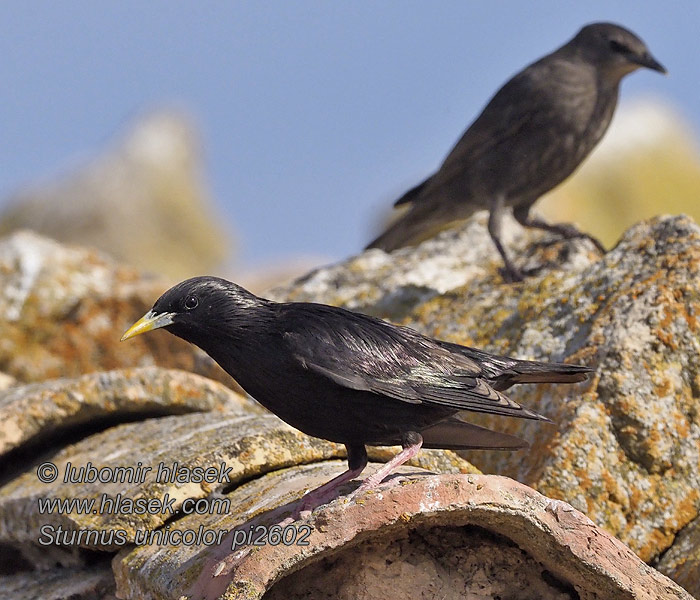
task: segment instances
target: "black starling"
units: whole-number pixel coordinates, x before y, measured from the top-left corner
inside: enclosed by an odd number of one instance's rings
[[[478,412],[540,420],[548,419],[521,406],[500,393],[514,384],[554,382],[568,383],[584,381],[591,369],[583,366],[518,360],[426,337],[413,330],[340,308],[315,303],[277,303],[256,296],[237,285],[216,277],[197,277],[180,283],[164,293],[149,312],[125,332],[121,340],[161,327],[203,349],[249,394],[277,416],[308,435],[346,444],[350,469],[304,498],[305,511],[332,498],[338,485],[359,475],[367,464],[366,445],[403,445],[403,451],[364,482],[360,490],[373,488],[398,466],[417,454],[421,447],[455,449],[515,449],[528,446],[520,438],[467,423],[465,413]]]
[[[490,210],[488,228],[495,245],[503,258],[507,277],[511,280],[521,280],[522,276],[505,253],[501,240],[501,224],[504,207],[512,207],[514,216],[520,224],[557,233],[566,238],[584,237],[589,239],[604,253],[604,249],[598,240],[568,224],[549,224],[528,214],[537,199],[567,178],[598,143],[610,124],[617,102],[620,82],[624,76],[642,66],[666,74],[665,68],[653,58],[646,46],[635,34],[620,26],[608,23],[596,23],[584,26],[572,40],[518,73],[499,90],[449,153],[437,172],[402,196],[394,205],[408,205],[407,211],[367,247],[389,250],[417,244],[482,209]]]

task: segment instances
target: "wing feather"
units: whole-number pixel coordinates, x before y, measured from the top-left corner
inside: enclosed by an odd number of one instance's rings
[[[285,329],[283,339],[300,365],[346,388],[368,392],[413,404],[425,404],[469,411],[536,419],[546,418],[524,408],[490,386],[480,366],[479,361],[445,347],[411,329],[395,326],[375,318],[341,309],[303,303],[290,303],[282,306]]]

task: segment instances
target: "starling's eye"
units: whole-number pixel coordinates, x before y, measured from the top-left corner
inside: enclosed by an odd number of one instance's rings
[[[623,54],[630,54],[630,49],[625,45],[615,40],[609,40],[609,46],[612,51]]]
[[[193,295],[189,295],[185,300],[184,305],[187,310],[191,310],[195,309],[198,305],[198,298]]]

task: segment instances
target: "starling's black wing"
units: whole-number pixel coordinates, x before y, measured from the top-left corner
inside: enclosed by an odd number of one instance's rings
[[[370,392],[413,404],[425,403],[454,409],[536,419],[545,418],[522,407],[491,387],[478,361],[444,347],[410,329],[395,326],[380,320],[341,309],[309,303],[279,304],[279,326],[284,329],[283,339],[292,354],[302,367],[321,375],[346,388]]]

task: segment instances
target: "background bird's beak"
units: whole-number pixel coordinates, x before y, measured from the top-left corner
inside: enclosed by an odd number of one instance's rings
[[[654,70],[663,74],[667,74],[668,73],[665,67],[656,60],[652,55],[647,53],[647,54],[635,58],[634,62],[635,62],[641,66]]]
[[[174,313],[164,313],[156,314],[151,310],[136,322],[125,332],[121,338],[121,342],[140,334],[160,328],[164,327],[173,323]]]

